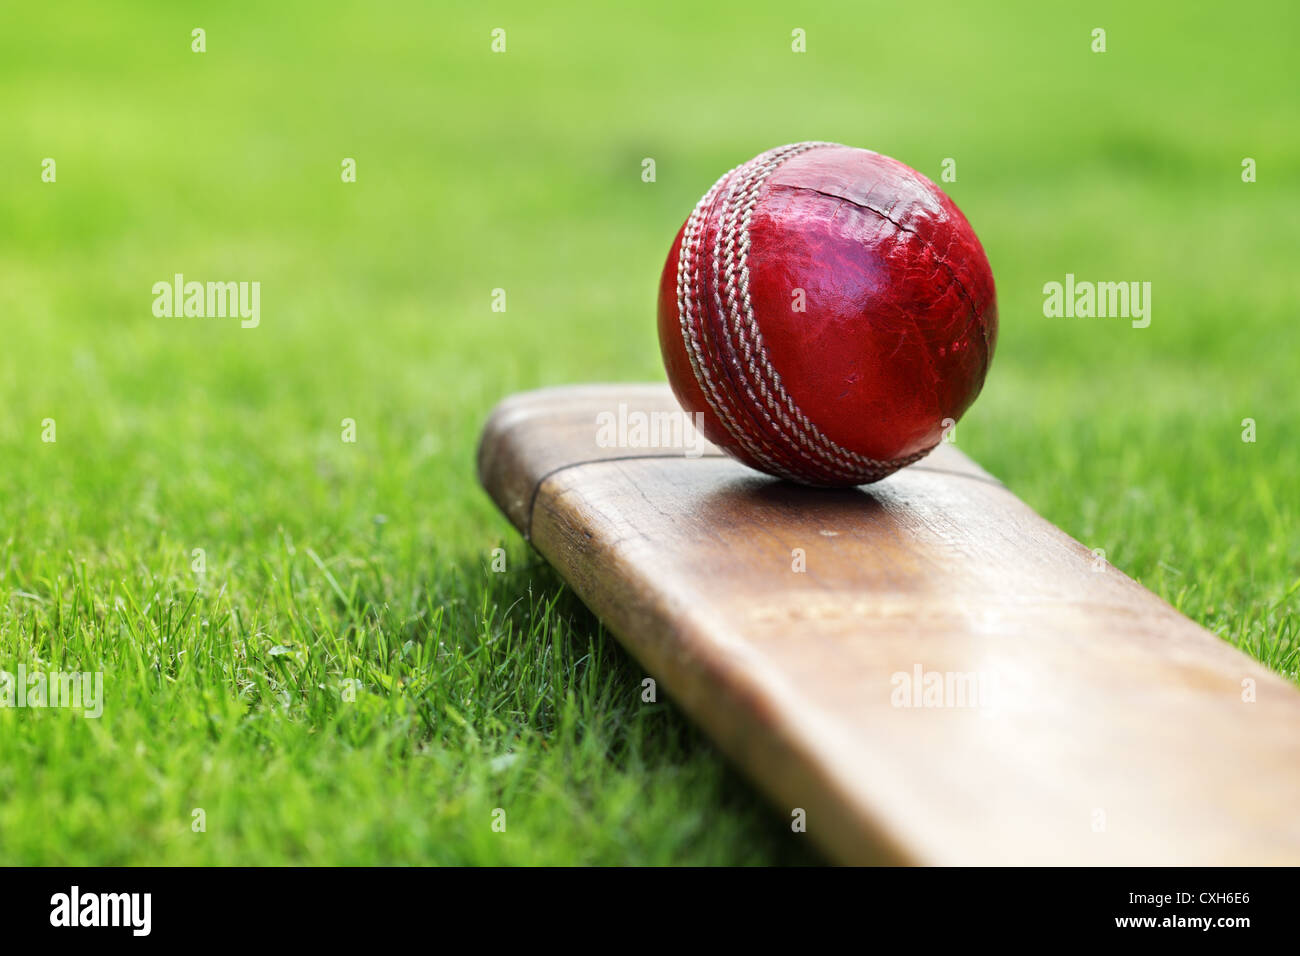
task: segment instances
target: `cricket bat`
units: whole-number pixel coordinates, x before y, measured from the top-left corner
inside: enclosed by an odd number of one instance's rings
[[[479,479],[505,515],[687,714],[832,860],[854,864],[1300,864],[1300,689],[1190,620],[1033,511],[951,444],[877,484],[846,490],[809,489],[763,476],[725,457],[697,435],[686,447],[664,447],[665,424],[681,412],[666,385],[596,385],[547,389],[513,396],[496,407],[484,429],[478,456]]]

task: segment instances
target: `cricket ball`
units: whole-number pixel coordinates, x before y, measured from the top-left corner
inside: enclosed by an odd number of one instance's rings
[[[673,241],[659,287],[658,332],[670,384],[684,410],[700,415],[706,437],[741,462],[775,476],[811,485],[850,486],[878,480],[928,454],[974,400],[982,387],[994,351],[997,323],[994,281],[985,253],[969,222],[938,186],[901,162],[874,152],[829,143],[807,142],[772,149],[725,173],[701,199]]]

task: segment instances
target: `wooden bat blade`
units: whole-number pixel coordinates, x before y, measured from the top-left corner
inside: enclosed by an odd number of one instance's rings
[[[755,473],[705,446],[696,458],[669,446],[677,406],[666,386],[609,385],[552,389],[518,395],[497,406],[485,429],[479,452],[480,480],[505,514],[681,706],[785,813],[806,812],[807,833],[836,861],[945,864],[1296,864],[1300,858],[1300,690],[1182,615],[1046,521],[951,445],[876,485],[844,491],[802,488]]]

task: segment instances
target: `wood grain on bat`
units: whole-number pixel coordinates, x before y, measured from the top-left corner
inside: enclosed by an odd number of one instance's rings
[[[479,455],[480,478],[503,511],[675,700],[786,811],[806,809],[809,834],[834,858],[846,862],[975,863],[1262,864],[1300,861],[1300,691],[1178,612],[1043,519],[951,445],[872,487],[839,491],[802,488],[759,475],[709,449],[693,459],[671,450],[599,446],[595,417],[618,407],[669,413],[677,408],[666,387],[633,385],[552,389],[513,397],[500,405],[486,427]],[[921,688],[944,685],[931,699],[909,692],[919,673]],[[807,570],[792,569],[800,550]]]

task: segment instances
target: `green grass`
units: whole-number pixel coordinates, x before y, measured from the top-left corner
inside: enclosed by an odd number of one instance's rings
[[[310,3],[97,6],[12,5],[0,17],[0,316],[0,668],[104,670],[105,716],[0,708],[0,863],[719,863],[815,861],[811,850],[670,706],[641,703],[641,671],[506,526],[473,482],[476,432],[493,401],[512,391],[549,383],[662,378],[653,326],[654,286],[672,233],[718,173],[771,145],[816,137],[879,149],[937,178],[943,157],[956,158],[959,179],[946,187],[979,230],[997,275],[1002,331],[988,387],[959,428],[958,443],[1053,521],[1198,620],[1294,680],[1300,658],[1300,579],[1296,249],[1300,247],[1300,159],[1291,47],[1300,16],[1291,5],[1101,5],[1087,14],[1031,2],[975,8],[673,4],[603,7]],[[150,286],[173,275],[262,282],[262,326],[152,316]],[[1153,282],[1153,325],[1042,317],[1042,285],[1064,277]],[[507,28],[508,53],[489,53],[491,28]],[[341,158],[357,158],[358,183],[340,183]],[[1094,26],[1108,29],[1108,53],[1088,51]],[[791,28],[808,30],[808,53],[790,53]],[[207,29],[208,53],[189,52],[192,27]],[[1259,182],[1240,182],[1244,156],[1259,161]],[[56,158],[58,183],[40,182],[42,158]],[[505,546],[509,571],[492,573],[490,551]],[[641,158],[657,160],[657,183],[641,182]],[[494,288],[507,289],[508,312],[490,311]],[[342,419],[357,421],[358,442],[340,441]],[[1257,420],[1258,442],[1239,440],[1246,417]],[[57,421],[57,443],[40,441],[45,418]],[[490,829],[495,807],[507,809],[506,833]],[[191,832],[193,809],[206,810],[207,832]]]

